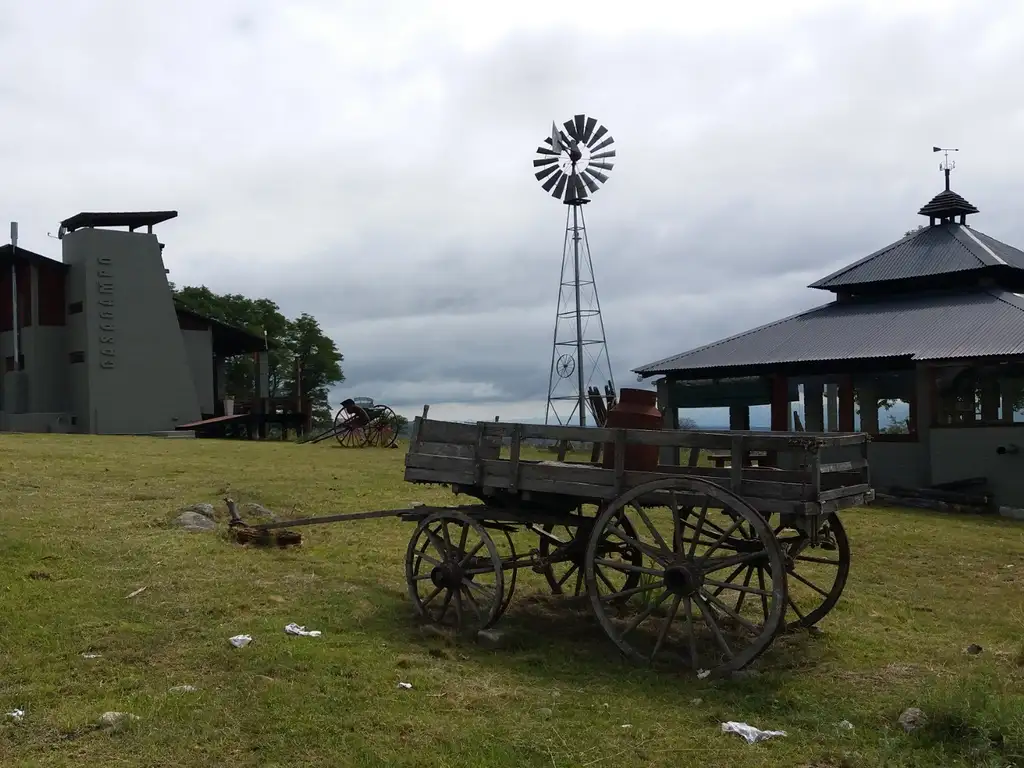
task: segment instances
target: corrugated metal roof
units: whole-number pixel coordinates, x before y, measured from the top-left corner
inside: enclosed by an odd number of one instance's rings
[[[1024,355],[1024,296],[997,289],[968,292],[893,297],[833,302],[714,343],[637,368],[634,372],[645,376],[686,370],[776,365],[785,363],[897,357],[922,360],[994,355]]]
[[[921,229],[810,285],[811,288],[831,289],[869,283],[959,272],[1004,264],[1024,269],[1024,252],[964,225],[953,223],[943,223]]]

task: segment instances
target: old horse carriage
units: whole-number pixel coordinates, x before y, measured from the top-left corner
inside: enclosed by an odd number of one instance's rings
[[[623,654],[638,661],[680,664],[702,677],[741,669],[765,651],[783,628],[812,626],[833,609],[845,585],[850,563],[850,547],[838,512],[873,499],[866,453],[868,435],[853,433],[786,433],[674,431],[549,426],[488,422],[467,424],[416,418],[405,464],[405,481],[444,485],[475,502],[449,507],[414,506],[409,509],[359,513],[267,524],[276,527],[394,515],[415,524],[404,562],[411,603],[424,619],[473,631],[494,625],[510,605],[521,569],[540,572],[553,593],[584,595],[603,630]],[[540,440],[602,443],[604,461],[579,462],[525,458],[529,442]],[[721,469],[698,465],[700,449],[731,451],[731,467]],[[685,465],[658,462],[658,456],[690,449]],[[763,450],[773,467],[752,467],[748,454]]]

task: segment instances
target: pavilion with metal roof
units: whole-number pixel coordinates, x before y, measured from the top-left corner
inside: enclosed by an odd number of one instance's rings
[[[985,478],[998,503],[1024,507],[1024,457],[1016,446],[1024,446],[1024,422],[1013,420],[1024,399],[1024,251],[974,229],[966,220],[979,209],[949,188],[949,168],[946,164],[946,188],[918,211],[929,223],[856,262],[818,280],[808,287],[831,292],[835,299],[818,307],[634,369],[641,378],[658,377],[659,403],[666,415],[666,427],[677,427],[678,408],[729,406],[732,429],[749,429],[749,406],[771,405],[771,429],[790,430],[797,419],[791,406],[802,395],[807,431],[864,431],[873,435],[869,457],[876,486],[919,487]],[[897,399],[909,405],[909,418],[901,428],[879,424],[879,409]]]

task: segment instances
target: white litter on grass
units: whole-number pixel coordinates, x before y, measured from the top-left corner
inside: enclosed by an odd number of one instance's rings
[[[295,623],[290,623],[284,628],[286,633],[294,635],[314,637],[319,637],[323,633],[319,630],[308,630],[303,626],[298,625]]]
[[[83,653],[81,658],[88,659],[93,659],[100,658],[102,654],[96,653]]]
[[[762,730],[745,723],[730,721],[721,724],[722,733],[734,733],[739,735],[751,744],[766,740],[773,737],[784,736],[788,734],[784,731],[774,731]]]
[[[188,684],[175,686],[169,689],[169,693],[188,693],[197,692],[198,690],[196,687]]]
[[[841,720],[837,725],[839,728],[847,730],[854,730],[854,725],[850,721],[846,720]]]
[[[114,711],[109,711],[102,714],[98,720],[99,726],[110,727],[118,726],[126,722],[139,720],[139,717],[133,714]]]
[[[143,592],[149,587],[143,586],[127,595],[125,599],[133,598],[137,596]]]
[[[15,709],[11,711],[6,713],[7,717],[12,719],[17,722],[21,722],[24,718],[25,713],[24,710],[19,709]]]
[[[623,729],[629,729],[633,727],[632,724],[627,724],[622,724],[620,727]]]
[[[230,637],[229,641],[234,647],[239,648],[245,647],[247,645],[252,641],[252,636],[245,634]]]
[[[697,678],[701,680],[708,678],[712,672],[709,670],[699,670],[697,674]]]
[[[398,682],[397,687],[403,689],[412,689],[412,684],[407,682]]]

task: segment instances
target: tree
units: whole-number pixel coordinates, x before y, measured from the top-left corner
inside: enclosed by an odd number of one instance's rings
[[[178,289],[172,282],[171,287],[176,300],[193,311],[266,338],[269,348],[269,396],[273,398],[294,395],[296,390],[295,373],[296,360],[302,364],[301,392],[311,401],[314,424],[328,423],[332,417],[329,399],[329,386],[345,381],[341,365],[343,358],[334,341],[325,335],[316,319],[305,312],[293,321],[285,317],[276,303],[266,298],[252,299],[239,294],[217,294],[205,286],[188,286]],[[227,378],[225,385],[227,395],[239,399],[249,398],[255,387],[256,367],[251,355],[241,355],[226,360]]]
[[[694,419],[687,417],[683,417],[679,419],[678,426],[679,430],[698,430],[699,426]]]

